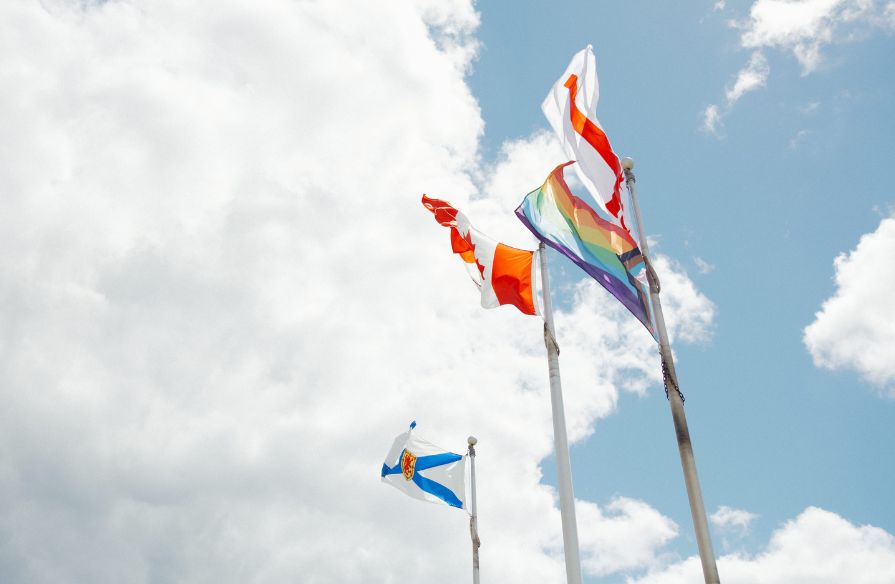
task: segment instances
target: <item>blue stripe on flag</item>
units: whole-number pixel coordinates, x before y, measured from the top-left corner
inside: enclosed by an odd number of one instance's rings
[[[446,464],[452,463],[461,460],[463,456],[453,453],[439,453],[439,454],[417,457],[414,470],[419,471]]]
[[[439,454],[423,456],[416,459],[415,472],[424,470],[458,461],[462,459],[461,455],[453,453],[439,453]],[[405,450],[402,450],[395,465],[391,467],[384,463],[382,467],[381,475],[382,477],[393,474],[398,474],[402,472],[401,463]]]
[[[432,480],[422,476],[418,473],[414,473],[412,480],[420,489],[442,500],[449,505],[458,508],[463,508],[463,504],[450,489]]]
[[[401,463],[405,450],[402,450],[398,457],[396,464],[392,467],[388,467],[387,463],[383,463],[381,477],[393,474],[400,474],[402,471],[401,467]]]

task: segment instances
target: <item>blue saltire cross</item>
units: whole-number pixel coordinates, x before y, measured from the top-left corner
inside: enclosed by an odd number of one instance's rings
[[[442,500],[449,505],[458,508],[463,508],[463,504],[452,491],[443,485],[420,474],[420,471],[462,460],[462,456],[454,453],[440,453],[432,455],[417,457],[413,475],[411,479],[421,490]],[[401,463],[405,450],[402,450],[395,465],[390,467],[383,463],[381,474],[382,478],[389,475],[402,473]]]

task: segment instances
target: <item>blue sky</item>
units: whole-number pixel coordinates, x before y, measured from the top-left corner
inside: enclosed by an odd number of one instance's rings
[[[864,25],[836,33],[836,41],[822,47],[819,68],[805,75],[791,51],[773,47],[762,49],[770,70],[764,86],[744,94],[725,116],[716,134],[703,128],[705,107],[720,102],[751,54],[729,21],[747,21],[751,4],[728,2],[722,10],[706,3],[544,3],[511,4],[486,0],[480,3],[482,49],[469,81],[483,111],[485,156],[498,156],[501,143],[547,127],[538,105],[572,55],[590,42],[595,47],[601,91],[598,115],[618,154],[633,156],[647,232],[659,241],[658,250],[676,259],[718,308],[713,337],[707,344],[675,346],[707,511],[726,505],[757,513],[744,549],[755,553],[771,532],[810,504],[834,511],[854,522],[895,530],[895,507],[888,503],[895,480],[895,444],[891,437],[895,404],[852,371],[817,369],[802,339],[804,329],[834,290],[833,258],[853,248],[891,212],[893,197],[889,186],[895,129],[895,87],[889,74],[895,41],[891,33]],[[671,516],[686,534],[676,547],[681,554],[693,553],[692,529],[668,408],[660,391],[651,391],[646,398],[623,393],[618,414],[598,423],[594,436],[572,450],[576,495],[599,501],[621,492],[644,499]],[[710,273],[700,273],[697,257],[712,266]],[[714,545],[724,551],[718,533]],[[551,460],[543,469],[552,476]],[[855,39],[839,40],[852,31]]]
[[[214,6],[181,0],[0,1],[0,581],[12,583],[456,583],[470,578],[469,517],[462,511],[412,500],[379,481],[388,445],[415,418],[419,436],[456,453],[476,434],[482,581],[556,583],[565,581],[542,322],[508,307],[486,311],[441,228],[420,204],[421,193],[449,200],[482,231],[513,246],[535,245],[512,211],[563,157],[538,106],[573,54],[592,43],[602,84],[598,116],[618,152],[635,158],[640,200],[658,269],[721,576],[725,584],[888,584],[895,580],[892,417],[895,412],[895,229],[891,187],[895,5],[891,0],[765,0],[667,5],[436,0],[218,0]],[[681,471],[654,344],[639,322],[575,267],[550,257],[584,573],[589,583],[674,584],[701,581]]]

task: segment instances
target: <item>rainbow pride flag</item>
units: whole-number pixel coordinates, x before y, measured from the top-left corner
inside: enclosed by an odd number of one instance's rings
[[[644,259],[636,240],[625,228],[600,216],[590,205],[572,193],[564,177],[564,170],[575,161],[571,161],[556,167],[540,188],[529,193],[515,211],[519,219],[543,242],[563,254],[601,284],[639,319],[655,339],[656,337]]]

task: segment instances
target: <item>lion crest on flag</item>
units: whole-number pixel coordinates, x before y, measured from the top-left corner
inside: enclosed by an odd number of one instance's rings
[[[401,461],[401,468],[405,480],[410,481],[414,475],[417,457],[407,450],[404,450]]]

